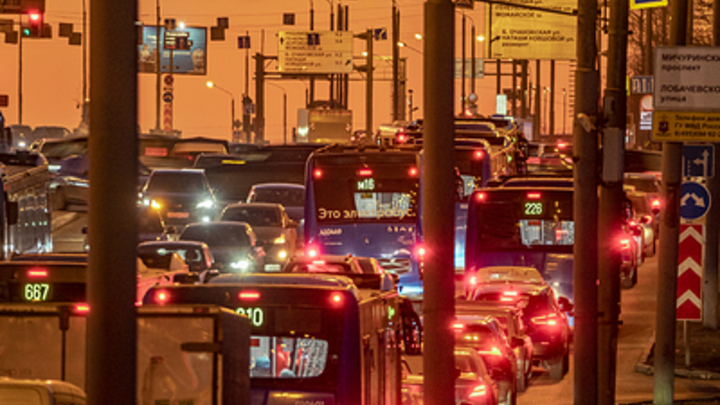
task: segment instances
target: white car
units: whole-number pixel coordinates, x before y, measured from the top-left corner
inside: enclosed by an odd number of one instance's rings
[[[185,278],[189,273],[189,267],[178,253],[173,253],[171,258],[168,262],[168,268],[148,267],[141,258],[137,258],[137,302],[142,302],[143,298],[149,289],[157,285],[171,285],[181,278]]]

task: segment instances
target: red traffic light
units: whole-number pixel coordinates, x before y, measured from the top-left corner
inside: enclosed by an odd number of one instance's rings
[[[40,22],[42,18],[42,16],[41,14],[34,12],[32,12],[28,14],[29,20],[32,22]]]

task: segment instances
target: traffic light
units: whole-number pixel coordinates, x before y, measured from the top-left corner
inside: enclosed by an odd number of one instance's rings
[[[25,37],[43,37],[43,16],[40,12],[32,11],[28,13],[28,18],[29,24],[22,27],[22,35]]]

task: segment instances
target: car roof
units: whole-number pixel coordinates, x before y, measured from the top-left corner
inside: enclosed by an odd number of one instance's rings
[[[155,173],[183,173],[200,174],[204,174],[204,169],[194,168],[180,168],[176,169],[168,168],[160,168],[158,169],[154,169],[151,174],[151,175]]]
[[[301,189],[305,189],[305,186],[300,184],[292,183],[260,183],[252,186],[253,189],[262,188],[288,188]]]
[[[632,173],[625,173],[624,176],[625,178],[640,179],[644,179],[656,181],[658,180],[656,176],[654,174],[644,173],[630,172]]]
[[[248,223],[240,221],[216,221],[214,222],[205,223],[203,222],[199,222],[191,223],[186,226],[186,229],[193,227],[193,228],[202,227],[241,227],[251,229],[251,227]]]
[[[513,266],[489,266],[478,269],[474,277],[479,284],[492,283],[537,283],[542,284],[544,281],[539,271],[533,267]]]
[[[163,247],[172,248],[195,247],[201,248],[208,247],[206,243],[199,241],[178,240],[176,241],[149,241],[140,243],[137,247]]]
[[[513,283],[494,283],[492,284],[478,284],[473,293],[474,294],[491,293],[504,292],[510,290],[517,291],[522,294],[537,295],[545,290],[551,288],[546,284],[535,284]]]
[[[246,203],[242,202],[240,203],[235,203],[229,204],[225,207],[225,211],[226,210],[234,208],[268,208],[281,209],[283,208],[282,204],[276,203],[272,203],[258,202]]]

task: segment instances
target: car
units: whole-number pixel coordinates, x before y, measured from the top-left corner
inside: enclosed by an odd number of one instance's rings
[[[35,151],[42,154],[48,161],[49,165],[48,170],[54,173],[60,169],[60,161],[70,156],[77,155],[87,154],[89,150],[89,137],[73,137],[71,138],[49,138],[35,139],[29,147],[29,151]]]
[[[456,320],[453,324],[453,330],[455,334],[455,345],[469,347],[476,351],[485,363],[498,387],[499,396],[499,403],[503,405],[515,405],[517,401],[517,359],[511,343],[503,331],[499,322],[494,316],[469,320]]]
[[[37,126],[32,132],[30,136],[33,141],[41,139],[59,139],[71,137],[72,133],[66,128],[61,126]]]
[[[545,282],[539,271],[535,267],[513,266],[487,266],[479,269],[473,273],[468,273],[465,280],[466,290],[468,294],[474,290],[479,284],[496,283],[513,283],[536,284],[544,284]]]
[[[175,140],[170,150],[168,155],[170,158],[186,160],[191,166],[198,156],[204,153],[224,154],[228,154],[228,142],[224,140],[202,137],[194,137],[190,138],[184,138]]]
[[[282,205],[270,203],[239,203],[226,206],[220,215],[219,221],[236,221],[250,224],[258,239],[263,242],[267,256],[265,266],[265,271],[280,271],[291,257],[295,255],[297,235],[296,230],[298,223],[290,219]]]
[[[252,272],[263,272],[265,267],[265,253],[250,225],[242,222],[235,222],[219,221],[208,223],[192,223],[186,226],[179,237],[179,241],[194,241],[203,242],[207,244],[221,272],[247,273]]]
[[[569,369],[569,350],[572,333],[567,314],[572,311],[573,307],[569,300],[565,297],[556,298],[555,292],[547,283],[492,282],[491,283],[479,283],[471,294],[468,300],[488,303],[500,306],[521,306],[523,311],[522,321],[527,325],[527,331],[533,343],[533,360],[549,371],[551,380],[561,380]]]
[[[24,150],[28,149],[32,141],[31,135],[33,130],[30,126],[26,125],[15,124],[7,126],[10,130],[11,135],[12,147],[18,150]]]
[[[660,195],[660,183],[658,179],[654,174],[646,173],[624,173],[624,185],[629,185],[634,187],[636,192],[648,193],[652,199],[657,199]]]
[[[214,260],[207,244],[203,242],[187,241],[151,241],[138,244],[138,255],[146,266],[151,267],[168,267],[167,263],[169,262],[173,254],[177,253],[189,267],[189,272],[200,273],[213,269]]]
[[[258,202],[275,203],[282,204],[291,219],[300,222],[304,217],[305,193],[305,188],[303,185],[290,183],[263,183],[252,186],[247,198],[246,202],[251,203]]]
[[[137,272],[136,303],[142,303],[144,297],[148,290],[155,286],[162,285],[171,285],[177,283],[187,283],[190,275],[189,267],[178,253],[169,253],[167,260],[148,260],[147,255],[145,258],[138,256],[136,265]]]
[[[388,274],[397,287],[399,280],[399,276],[396,274],[389,273],[384,270],[377,259],[372,257],[354,257],[362,269],[363,273],[372,274]]]
[[[168,231],[173,231],[175,228],[166,228],[162,219],[157,211],[148,207],[138,207],[138,243],[150,241],[168,241]],[[83,249],[87,253],[90,248],[89,241],[87,233],[89,228],[83,227],[82,232],[85,236],[84,240]]]
[[[518,365],[517,388],[518,392],[524,392],[527,388],[529,381],[532,376],[533,356],[533,342],[527,332],[527,327],[522,319],[522,309],[518,307],[501,306],[493,305],[483,305],[483,303],[471,302],[462,299],[456,300],[456,318],[460,320],[470,320],[474,318],[492,316],[498,320],[510,342],[515,342],[516,344],[512,346],[517,358]],[[520,340],[524,343],[519,344]]]
[[[204,171],[195,169],[158,169],[152,171],[140,194],[140,202],[143,206],[152,208],[158,211],[166,225],[173,226],[182,226],[196,222],[210,222],[217,214],[218,206],[215,196],[206,179]]]
[[[646,252],[647,257],[655,254],[656,250],[656,244],[659,233],[659,220],[660,204],[658,199],[653,197],[651,193],[636,192],[626,192],[627,197],[632,205],[635,213],[635,220],[644,227],[652,230],[652,244],[651,249]]]
[[[368,273],[364,272],[357,259],[351,255],[344,256],[334,255],[320,255],[315,257],[306,256],[296,257],[290,260],[282,271],[285,273],[296,273],[329,274],[342,275],[351,278],[358,288],[363,289],[372,289],[384,291],[395,290],[395,285],[390,276],[386,273]]]

